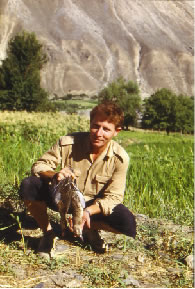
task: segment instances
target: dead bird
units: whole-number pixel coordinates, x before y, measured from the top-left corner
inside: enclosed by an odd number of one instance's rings
[[[82,237],[81,222],[82,224],[83,211],[85,207],[85,201],[83,195],[79,190],[76,185],[76,184],[72,178],[73,177],[67,177],[58,182],[57,182],[55,178],[51,181],[52,194],[59,211],[61,219],[61,223],[62,235],[63,237],[65,234],[65,230],[67,227],[67,223],[66,214],[70,212],[72,214],[73,230],[74,235],[75,235],[83,239]]]

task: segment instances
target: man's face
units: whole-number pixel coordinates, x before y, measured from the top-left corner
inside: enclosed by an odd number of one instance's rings
[[[103,114],[99,114],[101,115],[96,115],[90,123],[90,138],[91,144],[93,149],[100,150],[104,149],[109,141],[115,136],[116,136],[121,129],[119,128],[116,129],[114,124],[109,122],[106,120],[106,116]]]

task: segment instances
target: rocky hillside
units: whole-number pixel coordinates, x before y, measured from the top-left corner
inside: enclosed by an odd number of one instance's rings
[[[0,61],[6,57],[6,49],[9,39],[20,30],[34,31],[45,47],[50,60],[42,72],[42,85],[52,93],[61,96],[67,93],[94,95],[108,83],[121,76],[129,80],[137,81],[141,88],[143,97],[149,95],[158,88],[170,88],[177,93],[193,94],[193,1],[164,0],[160,1],[154,0],[75,0],[39,0],[35,1],[27,0],[0,0]]]

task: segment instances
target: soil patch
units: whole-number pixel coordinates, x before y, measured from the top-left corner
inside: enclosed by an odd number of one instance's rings
[[[154,287],[158,288],[163,287],[193,287],[193,270],[187,265],[185,260],[187,256],[192,255],[193,245],[193,228],[186,226],[176,225],[169,221],[160,219],[151,219],[144,215],[136,215],[137,223],[137,235],[135,239],[124,236],[106,232],[102,232],[104,239],[108,242],[110,250],[104,254],[98,254],[92,251],[90,247],[83,247],[76,241],[60,239],[59,214],[49,211],[54,229],[59,238],[57,242],[65,248],[58,256],[47,261],[37,256],[35,250],[42,235],[34,220],[23,211],[23,208],[15,210],[13,204],[9,204],[1,203],[0,212],[0,286],[7,288],[17,287],[24,288],[73,288],[102,287],[128,287],[143,288]]]

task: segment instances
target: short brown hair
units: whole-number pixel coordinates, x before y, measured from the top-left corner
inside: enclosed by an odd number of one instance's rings
[[[124,118],[124,114],[122,110],[116,103],[109,101],[105,101],[94,107],[90,113],[90,121],[92,121],[95,116],[99,114],[103,114],[107,117],[105,119],[109,122],[114,124],[116,129],[123,126]]]

